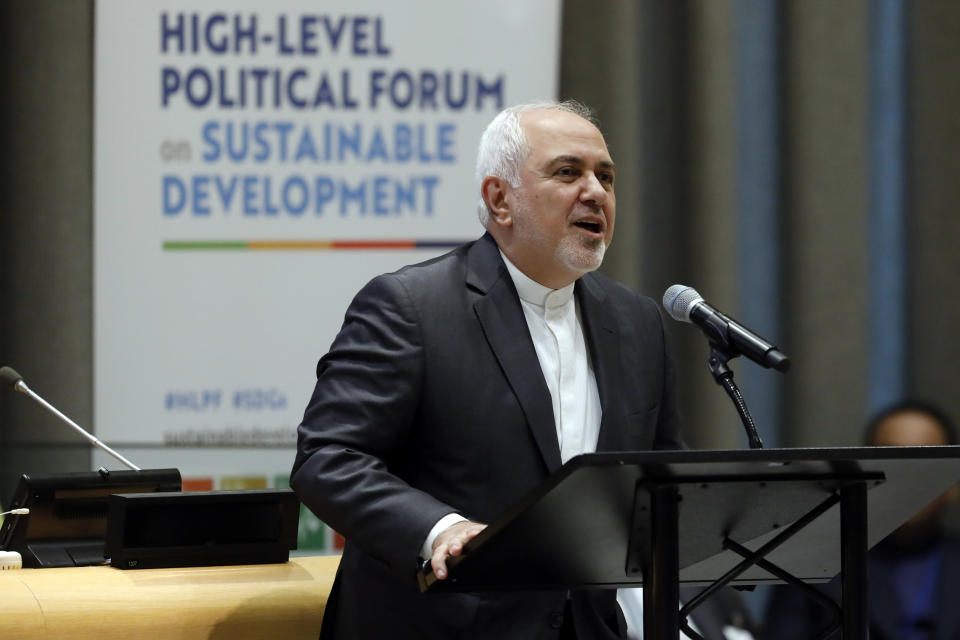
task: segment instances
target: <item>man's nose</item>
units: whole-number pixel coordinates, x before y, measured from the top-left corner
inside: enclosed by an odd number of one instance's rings
[[[608,192],[604,185],[596,175],[591,172],[587,172],[584,176],[585,183],[581,193],[581,201],[588,202],[594,202],[599,206],[604,204],[608,196]]]

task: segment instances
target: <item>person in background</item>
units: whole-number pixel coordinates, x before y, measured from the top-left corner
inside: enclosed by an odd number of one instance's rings
[[[943,516],[946,509],[958,497],[958,487],[954,485],[873,548],[869,554],[869,619],[871,640],[960,640],[960,608],[955,601],[960,587],[960,538],[944,529]],[[918,401],[904,401],[880,412],[869,423],[865,432],[865,443],[870,446],[916,446],[957,444],[953,423],[938,407]],[[765,624],[766,636],[772,640],[811,640],[828,625],[828,612],[795,587],[779,586],[774,589],[768,605]],[[824,591],[839,603],[841,591],[839,578],[824,586]],[[829,638],[840,638],[839,630]]]

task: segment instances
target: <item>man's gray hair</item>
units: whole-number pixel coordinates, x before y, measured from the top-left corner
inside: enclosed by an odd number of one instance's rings
[[[520,170],[531,150],[520,125],[520,115],[530,110],[551,110],[567,112],[583,118],[596,125],[596,120],[591,109],[579,102],[571,100],[561,102],[554,101],[523,104],[509,107],[500,112],[487,127],[482,135],[478,150],[475,173],[479,196],[478,215],[481,224],[486,228],[489,217],[489,211],[480,192],[483,180],[490,175],[507,181],[512,187],[520,186]]]

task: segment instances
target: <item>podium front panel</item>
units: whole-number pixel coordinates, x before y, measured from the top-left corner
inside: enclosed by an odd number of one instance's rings
[[[722,451],[668,451],[589,454],[572,459],[467,545],[463,558],[451,563],[450,579],[437,582],[431,573],[420,574],[421,587],[430,590],[486,590],[531,588],[639,586],[643,582],[637,566],[627,566],[629,546],[643,540],[643,504],[649,488],[665,482],[679,487],[679,532],[680,582],[686,585],[708,584],[742,559],[723,547],[726,537],[754,550],[836,492],[843,481],[865,481],[868,488],[868,541],[873,546],[960,478],[960,447],[871,447],[832,449],[781,449]],[[840,570],[839,506],[833,507],[767,558],[804,581],[826,581]],[[733,584],[761,584],[779,581],[764,570],[754,566]],[[635,503],[640,510],[634,523]]]

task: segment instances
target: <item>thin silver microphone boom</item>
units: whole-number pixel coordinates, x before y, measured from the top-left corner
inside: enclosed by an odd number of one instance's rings
[[[93,445],[107,453],[130,469],[139,472],[140,468],[81,427],[29,388],[18,373],[10,367],[5,366],[0,369],[0,379],[12,386],[14,390],[24,393],[30,397],[76,431]]]

